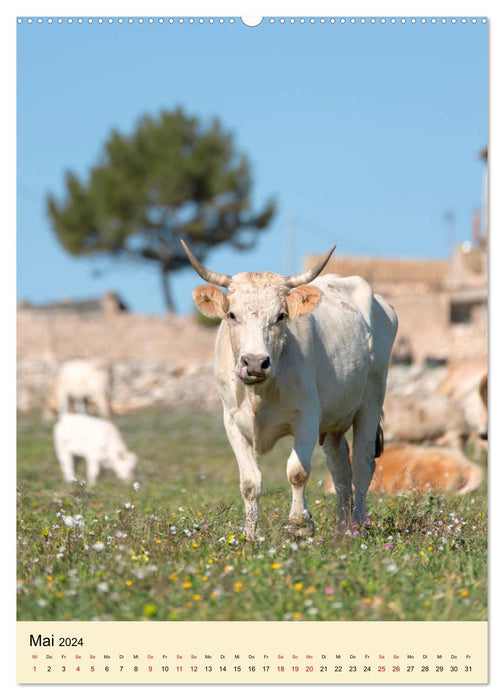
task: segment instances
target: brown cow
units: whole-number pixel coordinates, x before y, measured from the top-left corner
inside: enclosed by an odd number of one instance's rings
[[[376,468],[370,487],[370,492],[392,494],[404,492],[422,493],[429,492],[436,492],[450,494],[465,494],[474,490],[482,483],[484,472],[480,466],[470,461],[458,450],[446,448],[424,447],[405,444],[393,444],[386,447],[382,455],[376,459]],[[334,487],[330,479],[325,485],[325,491],[334,493]]]

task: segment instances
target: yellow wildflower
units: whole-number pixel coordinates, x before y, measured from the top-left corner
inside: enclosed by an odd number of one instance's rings
[[[144,615],[151,617],[155,616],[157,612],[157,607],[153,604],[148,603],[144,605],[143,610]]]

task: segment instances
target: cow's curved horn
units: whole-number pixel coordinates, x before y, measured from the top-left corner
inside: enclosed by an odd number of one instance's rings
[[[326,265],[337,245],[334,245],[324,257],[324,258],[308,271],[295,276],[289,276],[285,278],[285,283],[290,289],[301,285],[310,283],[313,280],[320,274]]]
[[[190,250],[186,243],[181,239],[181,243],[187,255],[192,266],[202,279],[212,284],[224,287],[228,287],[231,281],[231,276],[225,274],[215,273],[208,269],[199,262]]]

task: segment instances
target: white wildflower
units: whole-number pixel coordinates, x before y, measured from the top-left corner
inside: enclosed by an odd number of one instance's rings
[[[70,528],[73,527],[84,527],[84,519],[82,515],[79,514],[74,517],[70,516],[63,516],[63,521],[66,526]]]

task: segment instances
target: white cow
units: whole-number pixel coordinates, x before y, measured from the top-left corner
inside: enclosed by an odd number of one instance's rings
[[[334,248],[310,271],[292,278],[270,273],[242,273],[232,276],[214,273],[203,266],[182,241],[191,263],[200,276],[211,284],[196,288],[191,295],[202,314],[223,319],[218,332],[215,351],[215,372],[224,411],[225,428],[240,469],[240,486],[245,506],[245,536],[253,540],[256,531],[261,490],[261,476],[256,457],[270,451],[280,436],[294,436],[294,445],[287,463],[287,477],[292,489],[292,503],[289,519],[293,532],[313,533],[314,527],[307,505],[305,491],[310,472],[312,454],[318,439],[323,446],[338,498],[340,520],[348,519],[352,513],[352,479],[354,486],[353,518],[361,524],[366,518],[366,496],[375,466],[375,457],[381,453],[383,442],[380,421],[391,349],[397,330],[397,317],[391,306],[360,277],[341,278],[330,273],[310,284],[324,268]],[[352,427],[354,451],[351,465],[345,433]],[[227,295],[214,284],[227,287]]]
[[[93,487],[99,474],[101,466],[111,468],[121,480],[129,482],[137,465],[137,456],[126,448],[118,429],[108,420],[92,416],[68,413],[62,416],[54,426],[54,437],[55,449],[65,480],[70,483],[75,477],[74,466],[74,457],[83,457],[87,463],[87,484]]]
[[[401,394],[388,393],[384,403],[384,437],[386,441],[417,443],[431,443],[439,446],[452,447],[463,451],[470,433],[462,408],[457,402],[450,398],[433,394],[423,394],[419,393],[405,396]]]
[[[486,358],[480,359],[467,360],[453,363],[446,378],[442,381],[437,390],[438,394],[456,401],[461,405],[474,442],[486,441],[488,428],[487,396],[488,378],[488,366]]]
[[[98,359],[75,359],[63,363],[58,373],[52,395],[52,400],[56,403],[58,415],[61,415],[71,410],[72,405],[82,413],[86,413],[86,403],[92,402],[101,416],[106,417],[110,415],[111,374],[108,362]]]

